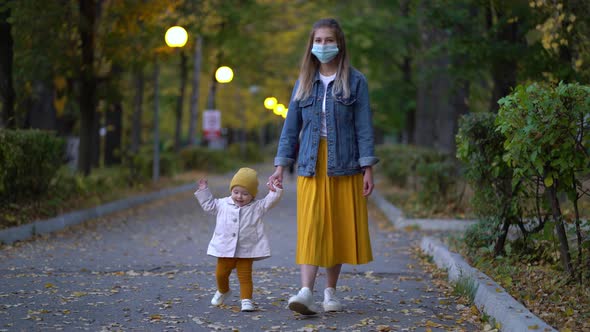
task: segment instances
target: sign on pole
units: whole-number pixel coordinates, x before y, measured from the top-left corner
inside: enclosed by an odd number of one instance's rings
[[[203,127],[204,137],[209,140],[219,139],[221,136],[221,112],[218,110],[204,110],[203,113]]]

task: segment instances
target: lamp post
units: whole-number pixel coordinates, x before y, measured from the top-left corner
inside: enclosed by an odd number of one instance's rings
[[[215,94],[213,88],[212,89],[209,98],[209,108],[203,112],[203,129],[205,138],[207,139],[209,148],[216,149],[221,149],[223,145],[220,140],[221,132],[221,113],[218,109],[213,109],[215,103],[214,102]],[[214,76],[216,82],[223,84],[231,82],[234,76],[233,70],[227,66],[220,66],[215,72]]]
[[[154,68],[154,144],[153,167],[152,179],[155,183],[159,180],[160,168],[160,154],[159,119],[159,65],[156,57]],[[179,26],[173,26],[166,31],[165,36],[165,41],[168,46],[172,48],[176,48],[183,47],[186,43],[188,39],[188,35],[185,29]]]

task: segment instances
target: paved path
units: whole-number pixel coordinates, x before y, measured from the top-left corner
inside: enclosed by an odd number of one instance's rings
[[[338,289],[346,310],[336,313],[322,313],[313,317],[302,317],[286,309],[286,299],[298,290],[299,280],[298,268],[294,263],[296,227],[294,182],[287,182],[283,201],[265,218],[274,256],[254,264],[254,300],[259,310],[251,313],[240,313],[236,277],[233,273],[229,284],[235,291],[229,304],[217,309],[209,304],[215,289],[214,273],[215,259],[204,254],[214,225],[214,217],[204,214],[191,193],[180,194],[154,203],[75,226],[60,232],[0,249],[0,331],[88,330],[93,331],[320,331],[480,331],[481,327],[465,320],[470,310],[459,305],[421,266],[411,253],[411,246],[419,246],[420,234],[396,230],[371,206],[370,228],[375,261],[365,265],[344,267]],[[226,195],[229,177],[218,176],[209,178],[209,183],[215,196]],[[315,298],[319,305],[325,277],[323,273],[318,276]],[[270,174],[260,174],[261,181]]]

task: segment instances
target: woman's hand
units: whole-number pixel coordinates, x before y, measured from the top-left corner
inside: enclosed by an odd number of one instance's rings
[[[267,183],[266,184],[269,190],[274,191],[276,191],[276,187],[281,188],[282,188],[283,174],[283,166],[276,166],[275,171],[269,178]]]
[[[369,196],[372,192],[374,188],[373,175],[371,166],[369,166],[364,168],[363,183],[363,196]]]

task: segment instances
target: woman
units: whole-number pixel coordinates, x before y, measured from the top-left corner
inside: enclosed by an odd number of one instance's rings
[[[367,199],[374,187],[372,168],[378,161],[374,154],[374,138],[367,82],[362,74],[350,66],[343,31],[335,19],[322,19],[314,24],[303,56],[299,77],[295,85],[280,138],[277,154],[274,163],[276,168],[266,185],[273,191],[275,181],[282,185],[284,168],[289,166],[298,156],[297,203],[297,240],[296,263],[300,264],[301,288],[297,295],[291,297],[288,302],[289,309],[304,315],[313,315],[317,312],[313,307],[313,290],[319,266],[326,268],[327,280],[323,302],[324,311],[340,311],[342,306],[335,293],[342,264],[364,264],[373,260],[368,228]],[[299,152],[296,148],[299,142]]]

